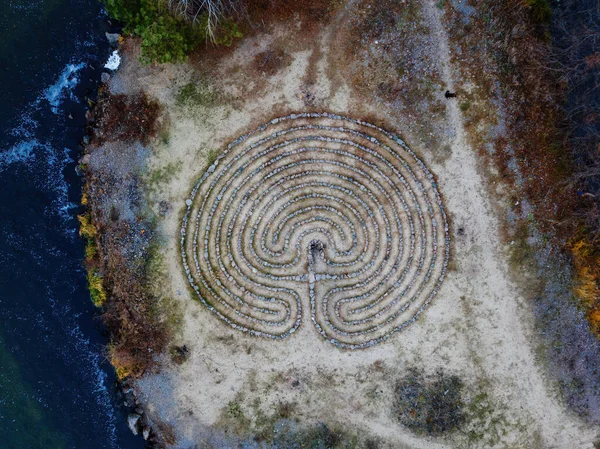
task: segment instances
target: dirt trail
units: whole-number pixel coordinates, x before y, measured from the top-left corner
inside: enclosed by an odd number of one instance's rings
[[[448,172],[459,173],[462,169],[471,175],[463,179],[465,200],[475,209],[487,213],[465,216],[464,226],[479,235],[480,246],[475,249],[479,254],[480,270],[489,273],[491,282],[485,286],[487,291],[471,292],[480,296],[488,294],[496,299],[494,309],[482,309],[473,318],[473,331],[480,335],[470,337],[477,342],[477,351],[488,351],[496,357],[482,357],[481,369],[492,382],[496,380],[503,384],[513,384],[513,391],[499,391],[498,394],[505,394],[508,400],[529,411],[540,430],[546,448],[567,448],[575,446],[592,449],[595,433],[573,420],[557,401],[554,392],[550,391],[532,350],[532,328],[528,325],[530,313],[515,287],[511,284],[506,261],[506,252],[501,248],[499,239],[487,238],[500,235],[497,221],[493,216],[492,206],[485,195],[484,183],[479,174],[475,149],[468,144],[458,100],[448,102],[447,109],[448,119],[454,131],[454,136],[451,142],[454,156],[447,164]],[[425,11],[439,44],[438,54],[442,65],[443,80],[449,90],[454,91],[456,87],[448,43],[448,35],[443,23],[443,10],[437,8],[435,0],[430,0],[425,3]],[[525,383],[526,389],[511,381],[517,374]],[[475,312],[482,306],[471,295]],[[459,216],[461,208],[457,207],[452,209]],[[495,348],[484,347],[486,343],[493,344]],[[461,167],[452,163],[460,159]],[[498,350],[498,344],[502,345],[502,350]],[[504,274],[495,277],[493,273]]]

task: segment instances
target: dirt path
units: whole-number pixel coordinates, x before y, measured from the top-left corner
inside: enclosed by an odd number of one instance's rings
[[[478,171],[475,149],[468,144],[458,101],[449,101],[447,107],[448,119],[454,131],[454,136],[451,142],[454,156],[448,163],[447,170],[452,173],[466,172],[470,175],[462,179],[464,194],[463,201],[480,213],[470,213],[462,207],[454,206],[455,220],[476,234],[478,245],[463,249],[468,252],[474,251],[478,252],[479,270],[488,273],[486,277],[490,282],[485,285],[485,290],[470,292],[469,298],[473,303],[469,307],[473,312],[471,342],[482,356],[480,368],[490,381],[502,385],[512,385],[512,390],[498,389],[498,395],[526,410],[531,414],[537,425],[545,448],[560,448],[579,447],[592,449],[595,433],[571,417],[557,401],[555,392],[551,391],[535,360],[532,333],[529,309],[509,279],[506,252],[502,250],[499,239],[489,237],[501,235],[489,200],[484,196],[486,189]],[[444,83],[450,91],[455,91],[456,86],[450,56],[447,33],[443,23],[443,10],[437,7],[435,0],[430,0],[425,3],[425,12],[437,39]],[[493,301],[479,302],[474,295],[493,297]],[[512,381],[516,375],[523,381],[524,386]],[[452,163],[460,160],[460,166]]]

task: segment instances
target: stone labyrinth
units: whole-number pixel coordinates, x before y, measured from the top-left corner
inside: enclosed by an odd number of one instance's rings
[[[182,226],[181,251],[186,275],[201,302],[223,321],[235,329],[255,336],[283,339],[294,333],[309,313],[314,327],[323,338],[341,348],[356,349],[374,346],[413,323],[435,296],[445,276],[449,255],[448,225],[443,205],[433,176],[424,164],[399,138],[372,124],[328,113],[312,114],[306,113],[275,119],[232,142],[204,174],[191,192]]]

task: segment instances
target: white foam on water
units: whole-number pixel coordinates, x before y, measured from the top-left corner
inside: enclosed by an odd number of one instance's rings
[[[32,161],[35,157],[35,148],[43,147],[37,139],[32,139],[30,140],[25,140],[20,142],[8,149],[0,152],[0,173],[10,165],[17,163],[23,163]]]
[[[70,337],[65,340],[65,346],[57,349],[64,359],[77,358],[76,365],[85,380],[86,388],[92,391],[94,400],[98,406],[102,416],[102,427],[106,429],[109,436],[110,449],[118,449],[116,442],[116,417],[109,391],[106,387],[107,375],[102,368],[103,359],[94,344],[85,336],[77,322],[78,315],[74,313],[68,304],[56,298],[52,288],[47,288],[47,297],[52,306],[52,314],[64,323],[64,328]],[[82,402],[78,405],[85,407],[86,403]]]
[[[62,154],[58,151],[51,148],[47,147],[46,156],[47,165],[46,187],[57,195],[53,199],[51,205],[46,211],[52,213],[57,213],[65,225],[72,218],[71,211],[79,206],[68,200],[68,190],[69,186],[64,174],[67,165],[73,162],[69,148],[63,148]],[[64,226],[65,232],[68,234],[74,235],[76,231],[75,227],[71,226]]]
[[[57,114],[60,106],[67,95],[72,99],[72,89],[78,84],[79,80],[76,73],[84,67],[85,67],[85,63],[82,62],[77,64],[67,64],[56,83],[52,85],[44,91],[44,97],[50,104],[53,113]]]

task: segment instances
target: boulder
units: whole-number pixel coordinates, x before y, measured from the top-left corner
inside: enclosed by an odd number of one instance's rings
[[[110,33],[106,32],[105,35],[109,43],[112,47],[118,47],[119,43],[120,34],[116,33]]]
[[[110,74],[106,72],[103,72],[101,75],[101,82],[105,84],[110,80]]]
[[[150,427],[144,427],[142,433],[142,437],[143,435],[144,440],[148,440],[148,439],[150,435],[151,431]]]
[[[139,431],[139,423],[141,416],[136,413],[132,413],[128,415],[127,422],[130,429],[134,435],[138,435]]]

